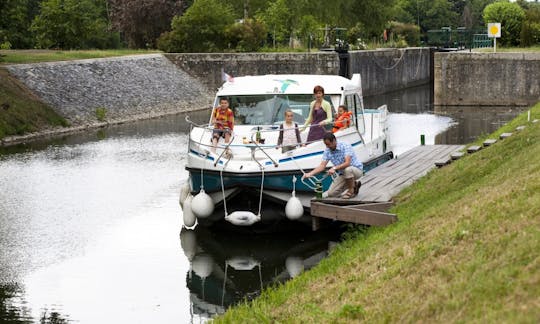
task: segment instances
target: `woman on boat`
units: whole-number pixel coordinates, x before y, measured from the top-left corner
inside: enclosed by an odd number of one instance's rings
[[[318,85],[314,87],[314,92],[315,100],[311,102],[309,115],[302,128],[303,131],[309,125],[310,127],[307,139],[308,143],[322,139],[326,132],[325,125],[332,123],[332,112],[330,103],[324,99],[324,88]]]
[[[346,128],[350,126],[351,122],[352,113],[348,111],[348,108],[344,105],[340,105],[338,108],[338,113],[336,117],[332,131],[334,133],[338,131]]]

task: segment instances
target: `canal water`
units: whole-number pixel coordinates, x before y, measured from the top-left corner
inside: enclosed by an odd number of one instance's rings
[[[340,230],[332,229],[315,233],[308,231],[268,235],[245,236],[226,233],[182,229],[182,214],[178,203],[179,189],[187,178],[185,167],[188,127],[182,114],[158,119],[116,126],[29,144],[0,149],[0,322],[89,323],[172,323],[203,322],[241,300],[255,298],[263,287],[283,282],[316,265],[339,240]],[[365,99],[366,106],[372,108],[385,103],[390,106],[390,134],[397,155],[419,144],[419,134],[425,134],[427,144],[460,144],[472,141],[481,134],[492,132],[519,113],[519,109],[471,108],[450,109],[433,113],[429,85]],[[195,122],[206,122],[208,111],[189,114]]]

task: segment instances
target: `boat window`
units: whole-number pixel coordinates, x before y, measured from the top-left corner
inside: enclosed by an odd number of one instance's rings
[[[358,129],[361,134],[365,133],[365,115],[363,109],[363,103],[361,97],[359,97],[357,93],[354,96],[354,104],[356,108],[358,113],[357,118]]]
[[[300,124],[304,122],[308,116],[311,102],[313,101],[313,95],[309,94],[264,94],[260,95],[240,95],[228,96],[230,107],[234,113],[236,125],[268,125],[279,124],[283,122],[285,110],[290,109],[294,114],[294,121]],[[325,99],[331,103],[333,112],[335,110],[330,96],[325,96]]]

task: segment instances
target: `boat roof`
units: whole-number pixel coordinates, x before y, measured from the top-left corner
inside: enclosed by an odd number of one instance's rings
[[[235,77],[230,81],[225,82],[218,92],[216,96],[244,95],[267,94],[313,94],[313,89],[317,84],[324,88],[326,94],[338,94],[343,92],[343,90],[361,90],[360,74],[354,74],[352,80],[347,78],[335,75],[319,75],[297,74],[273,74],[271,75],[247,76]]]

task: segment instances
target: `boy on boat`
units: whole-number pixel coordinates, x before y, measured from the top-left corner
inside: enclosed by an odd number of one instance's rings
[[[233,112],[229,107],[229,103],[227,98],[220,98],[219,103],[221,104],[213,110],[211,123],[213,124],[214,128],[212,136],[212,142],[213,146],[212,151],[215,152],[220,137],[225,138],[225,143],[229,143],[234,125],[234,116]]]

